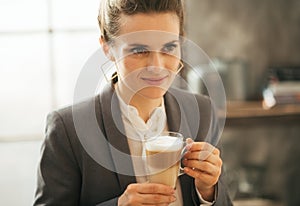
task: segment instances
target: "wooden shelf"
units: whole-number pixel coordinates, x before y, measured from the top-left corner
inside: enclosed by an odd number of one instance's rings
[[[237,102],[233,101],[229,101],[228,103],[227,101],[227,113],[226,117],[229,118],[243,118],[262,117],[279,116],[300,115],[300,104],[294,104],[276,105],[276,106],[269,109],[264,109],[263,106],[262,102],[257,101]]]

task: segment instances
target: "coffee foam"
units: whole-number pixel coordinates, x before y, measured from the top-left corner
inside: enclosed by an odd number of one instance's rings
[[[177,151],[181,149],[183,144],[182,139],[168,136],[159,136],[154,138],[153,138],[147,142],[146,141],[145,147],[146,145],[146,150],[151,151]]]

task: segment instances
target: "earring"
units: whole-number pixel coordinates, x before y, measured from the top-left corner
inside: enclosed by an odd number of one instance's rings
[[[177,71],[176,70],[176,74],[177,74],[183,69],[184,65],[180,59],[179,63],[179,67]]]
[[[112,62],[109,60],[107,61],[100,66],[100,68],[107,82],[111,82],[110,81],[118,76],[116,71],[117,70],[113,68],[115,67],[114,66],[113,62]],[[105,66],[109,63],[111,63],[106,69]],[[111,71],[110,70],[112,69],[115,70]]]

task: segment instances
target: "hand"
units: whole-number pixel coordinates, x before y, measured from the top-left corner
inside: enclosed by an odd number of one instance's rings
[[[215,188],[214,187],[216,183],[217,183],[221,173],[222,161],[220,157],[220,151],[214,147],[210,144],[205,142],[193,142],[188,151],[184,156],[183,164],[185,165],[184,172],[195,179],[195,184],[198,190],[203,198],[208,201],[212,201],[214,198],[214,192]]]
[[[175,195],[175,190],[172,188],[168,186],[162,184],[148,183],[144,183],[140,184],[138,183],[136,184],[130,184],[125,191],[120,197],[118,201],[118,206],[128,206],[135,205],[133,206],[144,205],[153,205],[166,206],[175,201],[176,199],[174,193]]]

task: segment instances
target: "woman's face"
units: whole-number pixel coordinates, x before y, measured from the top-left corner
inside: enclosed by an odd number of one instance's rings
[[[122,92],[131,93],[125,95],[141,95],[147,98],[159,98],[163,96],[173,81],[180,65],[180,55],[179,18],[174,13],[154,13],[148,14],[122,15],[120,22],[120,33],[113,43],[113,53],[116,62],[119,78],[118,86]]]

